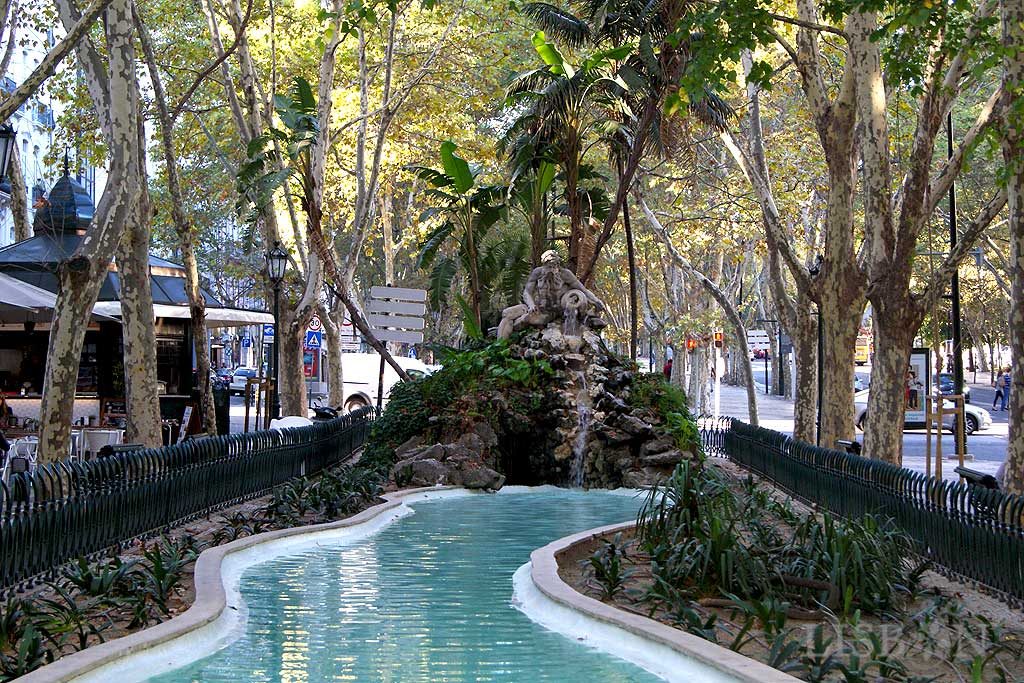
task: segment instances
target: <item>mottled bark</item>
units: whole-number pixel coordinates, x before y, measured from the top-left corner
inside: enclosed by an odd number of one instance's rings
[[[337,320],[327,306],[318,305],[318,314],[323,324],[327,353],[328,371],[327,375],[328,389],[327,405],[334,407],[342,406],[344,399],[344,379],[342,357],[343,352],[341,338],[344,316]]]
[[[40,413],[41,427],[39,454],[43,461],[67,458],[80,356],[88,319],[125,226],[132,217],[138,197],[139,170],[138,165],[137,84],[135,76],[132,40],[133,24],[128,0],[112,0],[106,12],[104,26],[106,61],[86,37],[77,48],[79,59],[93,103],[107,141],[110,155],[110,169],[106,188],[101,198],[89,233],[74,254],[58,267],[58,292],[50,335]],[[69,0],[55,0],[62,23],[69,29],[75,25],[77,12]]]
[[[11,189],[10,204],[14,229],[15,241],[22,241],[28,239],[32,236],[32,232],[28,217],[28,202],[26,182],[22,172],[20,148],[16,143],[12,148],[12,157],[9,168]]]
[[[148,447],[159,447],[162,443],[160,410],[157,389],[155,324],[149,267],[150,220],[152,208],[145,184],[144,163],[140,158],[139,169],[141,173],[137,203],[124,232],[117,254],[117,264],[120,283],[125,393],[128,419],[125,435],[126,443],[141,443]],[[144,148],[140,125],[140,157]]]
[[[1008,403],[1010,433],[1003,484],[1008,492],[1024,495],[1024,166],[1024,117],[1019,106],[1008,107],[1007,122],[1002,140],[1002,150],[1008,174],[1009,230],[1011,242],[1010,280],[1011,294],[1010,320],[1011,376],[1012,385]],[[1004,73],[1003,78],[1005,98],[1017,100],[1018,105],[1024,89],[1024,52],[1020,49],[1024,42],[1024,0],[1002,0],[1001,6],[1004,52]]]
[[[211,363],[205,314],[206,304],[202,294],[194,245],[195,233],[191,222],[185,210],[185,200],[181,187],[178,164],[173,142],[173,121],[169,111],[167,100],[148,30],[136,12],[134,18],[153,89],[153,101],[160,123],[160,141],[164,159],[168,190],[171,197],[171,213],[185,270],[186,290],[189,302],[191,331],[195,351],[197,376],[196,385],[200,403],[199,407],[204,430],[211,434],[216,432],[216,421],[210,377]]]
[[[917,327],[901,327],[897,325],[879,325],[876,315],[875,336],[875,351],[872,362],[871,388],[864,428],[864,454],[868,457],[898,464],[902,464],[902,448],[906,402],[907,373],[912,345]]]

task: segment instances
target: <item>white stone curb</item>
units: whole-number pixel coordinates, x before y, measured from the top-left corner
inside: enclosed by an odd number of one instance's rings
[[[561,538],[531,553],[530,576],[534,585],[546,597],[558,605],[602,623],[620,629],[626,633],[668,648],[734,680],[746,683],[798,683],[798,679],[738,653],[691,634],[642,616],[618,609],[577,592],[562,580],[558,573],[557,555],[574,546],[605,534],[622,531],[634,527],[634,522],[600,527]],[[683,680],[704,680],[684,675]],[[560,630],[558,625],[552,624],[549,628]],[[629,643],[623,643],[623,648],[628,647]],[[650,670],[649,666],[636,662]]]
[[[72,681],[124,658],[153,648],[190,634],[216,622],[227,610],[227,596],[221,571],[226,557],[258,545],[286,538],[361,525],[402,506],[404,497],[452,490],[456,487],[427,487],[400,491],[382,495],[386,502],[371,507],[351,517],[335,522],[271,531],[247,537],[205,550],[197,560],[194,571],[195,598],[191,607],[180,615],[150,628],[67,655],[16,680],[20,683],[64,683]]]

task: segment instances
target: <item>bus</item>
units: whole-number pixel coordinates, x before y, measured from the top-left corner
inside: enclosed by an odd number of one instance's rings
[[[872,350],[872,337],[868,335],[861,335],[856,339],[855,354],[855,361],[856,365],[861,366],[865,365],[871,360]]]

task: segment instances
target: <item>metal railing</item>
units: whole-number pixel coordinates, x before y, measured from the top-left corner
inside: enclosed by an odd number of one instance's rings
[[[1024,600],[1024,498],[966,483],[943,481],[887,463],[797,441],[786,435],[733,420],[699,419],[698,423],[706,455],[727,458],[768,479],[797,498],[851,520],[869,513],[890,518],[911,537],[919,554],[945,570],[980,583],[1017,600]]]
[[[335,419],[305,427],[202,438],[166,447],[126,452],[84,462],[63,462],[41,465],[32,472],[12,475],[8,483],[0,482],[0,589],[6,589],[53,570],[74,559],[121,546],[133,540],[266,493],[290,479],[316,473],[348,457],[365,442],[376,413],[371,407]]]

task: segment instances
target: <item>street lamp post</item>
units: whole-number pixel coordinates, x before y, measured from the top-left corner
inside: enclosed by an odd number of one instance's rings
[[[279,241],[274,241],[274,247],[265,254],[267,269],[267,274],[273,286],[274,294],[274,308],[273,312],[274,324],[274,332],[271,355],[272,399],[271,416],[275,419],[280,418],[280,402],[278,386],[279,364],[279,343],[280,327],[279,323],[280,315],[280,287],[286,272],[288,261],[288,253],[282,249]]]
[[[951,300],[953,371],[953,393],[958,394],[963,392],[964,376],[961,335],[960,286],[958,268],[953,273],[951,281]],[[957,243],[957,228],[955,184],[951,182],[949,190],[949,240],[951,253],[955,248]],[[954,431],[956,442],[956,453],[964,453],[966,449],[966,431],[964,427],[964,413],[959,411],[955,418],[959,423]],[[951,108],[947,117],[947,158],[951,158],[953,153],[953,121]]]

